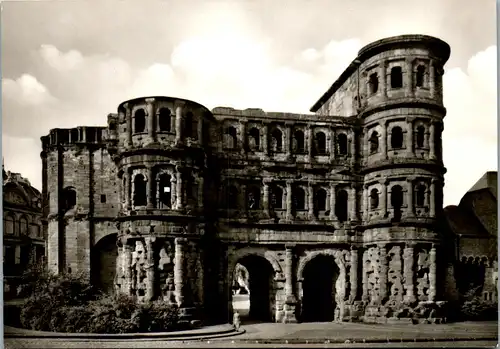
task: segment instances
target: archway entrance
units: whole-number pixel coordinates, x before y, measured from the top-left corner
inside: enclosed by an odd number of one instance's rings
[[[114,292],[114,287],[116,272],[116,262],[118,254],[118,250],[116,244],[117,234],[111,234],[99,240],[92,250],[92,262],[91,277],[95,286],[99,287],[104,292],[109,294]]]
[[[253,255],[247,256],[238,261],[233,272],[232,295],[233,310],[239,312],[241,321],[247,321],[268,322],[273,321],[273,316],[275,292],[273,285],[274,281],[274,271],[270,263],[263,257]]]
[[[302,285],[303,293],[301,319],[304,322],[316,322],[333,321],[335,313],[335,283],[339,275],[339,269],[334,260],[333,256],[323,255],[318,255],[306,264],[303,273],[303,280]]]

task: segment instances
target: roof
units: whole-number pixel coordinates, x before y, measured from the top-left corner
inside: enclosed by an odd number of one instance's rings
[[[481,190],[484,189],[489,189],[493,194],[496,199],[497,197],[498,186],[497,181],[497,171],[487,171],[468,191],[468,193]]]
[[[472,213],[465,209],[461,207],[455,205],[451,205],[444,208],[444,216],[447,224],[451,231],[457,235],[466,235],[481,236],[488,237],[489,235],[485,228],[481,223]]]

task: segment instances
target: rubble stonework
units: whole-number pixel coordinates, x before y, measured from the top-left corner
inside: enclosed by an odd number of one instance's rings
[[[451,50],[447,44],[438,39],[418,34],[382,39],[363,48],[347,69],[310,110],[315,114],[267,113],[259,109],[207,108],[193,101],[170,97],[138,98],[121,103],[116,114],[108,114],[108,127],[83,127],[53,130],[42,138],[45,200],[48,207],[48,265],[53,271],[85,271],[102,288],[131,295],[141,302],[159,300],[180,306],[183,320],[230,321],[233,317],[231,298],[235,264],[242,264],[249,272],[250,316],[265,321],[290,322],[303,321],[318,309],[324,320],[382,322],[399,320],[436,321],[444,299],[437,279],[447,262],[441,248],[443,240],[435,224],[442,210],[443,166],[440,140],[446,111],[442,102],[442,73]]]

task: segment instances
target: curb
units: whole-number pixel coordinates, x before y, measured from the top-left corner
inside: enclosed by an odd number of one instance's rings
[[[4,328],[4,338],[24,338],[73,339],[85,339],[89,340],[100,339],[147,339],[152,340],[156,339],[173,340],[183,340],[187,339],[192,340],[215,338],[219,338],[240,335],[246,332],[242,328],[238,331],[229,325],[224,329],[212,330],[206,329],[202,329],[187,331],[163,332],[130,333],[116,334],[77,333],[65,333],[38,331],[22,329],[6,326]]]
[[[309,340],[299,339],[257,339],[253,340],[247,339],[241,339],[234,341],[241,344],[314,344],[356,344],[367,343],[365,344],[374,343],[402,343],[421,342],[419,343],[428,342],[433,342],[437,343],[442,342],[463,342],[486,341],[491,341],[498,342],[498,337],[469,338],[409,338],[377,339],[379,338],[371,339],[361,339],[357,340],[351,339],[313,339]]]

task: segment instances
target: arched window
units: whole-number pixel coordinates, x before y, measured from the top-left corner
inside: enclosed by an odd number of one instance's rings
[[[228,209],[237,209],[238,207],[238,191],[236,187],[231,185],[227,189],[227,193],[226,191],[227,197],[227,203]]]
[[[134,133],[138,133],[145,132],[146,122],[146,117],[145,112],[143,109],[139,109],[135,111],[134,118]]]
[[[442,154],[441,153],[442,150],[441,145],[442,147],[441,131],[438,127],[438,125],[436,125],[435,133],[434,134],[434,138],[435,154],[438,159],[440,159]]]
[[[6,235],[14,235],[15,231],[14,226],[14,218],[12,215],[8,214],[9,215],[6,215],[4,223],[4,231]]]
[[[160,108],[158,116],[159,118],[158,123],[159,121],[159,130],[163,132],[170,132],[171,130],[171,111],[167,108]]]
[[[318,132],[315,136],[317,154],[326,154],[326,137],[324,133],[322,132]]]
[[[374,73],[370,74],[368,83],[369,89],[369,94],[372,95],[377,93],[378,92],[379,80],[378,75],[375,71]]]
[[[249,132],[249,146],[250,150],[254,151],[258,151],[260,148],[260,133],[258,129],[254,127],[255,128],[251,128]]]
[[[371,190],[370,195],[370,207],[373,211],[373,209],[377,209],[379,205],[379,194],[377,189],[375,188]]]
[[[416,206],[422,207],[425,206],[425,197],[426,187],[423,185],[421,184],[416,187]]]
[[[416,138],[416,144],[417,148],[422,148],[424,147],[425,131],[425,127],[423,126],[419,126],[417,127]]]
[[[253,185],[248,187],[247,192],[247,203],[248,209],[253,210],[261,209],[260,208],[260,188],[257,186]]]
[[[147,204],[146,181],[144,176],[141,174],[137,174],[134,179],[134,189],[133,200],[134,206],[143,206],[147,205]]]
[[[293,189],[292,198],[292,202],[295,210],[304,210],[305,208],[305,192],[302,188],[298,187],[297,187]]]
[[[281,152],[282,150],[283,139],[282,138],[282,132],[277,128],[273,130],[271,136],[271,151],[274,152]]]
[[[378,152],[379,144],[379,140],[378,133],[375,131],[373,131],[369,139],[370,147],[370,154],[372,154]]]
[[[392,128],[391,135],[391,147],[394,149],[398,149],[403,147],[403,132],[401,128],[402,127],[396,126]]]
[[[416,75],[416,87],[422,87],[424,86],[425,70],[425,66],[421,65],[420,64],[417,68]]]
[[[339,133],[337,137],[337,143],[338,151],[339,155],[347,155],[347,151],[348,147],[347,143],[347,135],[343,133]]]
[[[189,111],[185,114],[184,123],[184,127],[185,137],[188,138],[196,138],[193,134],[194,129],[193,128],[193,113],[190,111]]]
[[[340,190],[336,192],[335,209],[335,214],[337,218],[340,222],[343,222],[347,221],[348,215],[347,217],[348,207],[348,195],[346,191],[344,190]]]
[[[293,143],[293,149],[294,153],[303,153],[305,152],[304,139],[304,133],[300,130],[298,130],[294,132]]]
[[[231,126],[229,127],[228,127],[224,135],[224,140],[225,148],[230,149],[236,149],[237,143],[237,132],[235,128]]]
[[[77,194],[75,189],[71,187],[68,187],[63,190],[63,201],[64,209],[67,211],[72,209],[76,206],[77,198]]]
[[[402,71],[402,68],[398,66],[396,66],[391,69],[391,88],[395,89],[404,87],[403,86]]]
[[[399,222],[401,218],[401,208],[403,204],[403,192],[402,187],[398,185],[394,185],[391,190],[391,205],[394,211],[394,215],[393,220],[397,222]]]
[[[24,236],[28,235],[28,222],[26,218],[24,216],[20,218],[19,223],[19,233]]]
[[[277,186],[272,187],[271,194],[271,200],[272,208],[277,209],[283,209],[283,191],[280,187],[276,185]]]
[[[316,191],[315,200],[316,206],[316,210],[318,211],[324,211],[326,210],[327,192],[322,188],[321,188]]]
[[[172,195],[171,176],[168,174],[161,174],[158,182],[159,188],[158,187],[159,201],[159,208],[171,208],[172,202]]]

